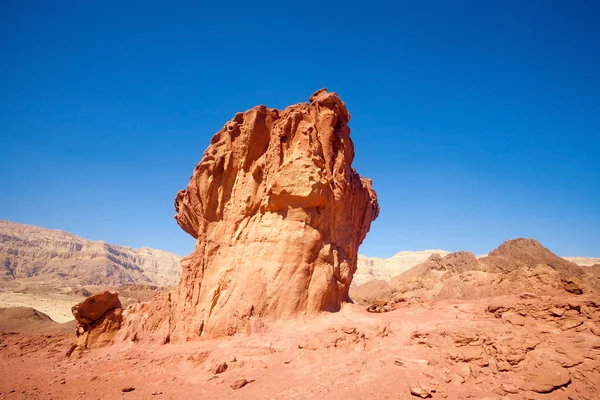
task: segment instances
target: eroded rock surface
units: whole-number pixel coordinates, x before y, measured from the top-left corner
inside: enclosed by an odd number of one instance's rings
[[[20,333],[0,334],[0,393],[19,397],[72,398],[74,393],[101,394],[103,399],[123,399],[122,388],[135,388],[134,398],[189,398],[191,392],[209,400],[232,399],[413,399],[421,398],[444,399],[529,399],[533,400],[600,399],[600,302],[595,294],[576,295],[563,290],[554,296],[539,296],[528,293],[473,300],[406,301],[392,312],[372,314],[354,304],[345,305],[339,313],[321,313],[308,321],[296,319],[270,325],[268,330],[248,336],[243,335],[168,345],[142,340],[134,345],[128,343],[66,359],[64,353],[73,336],[25,329]],[[160,301],[138,305],[140,313],[155,316],[163,312],[155,307]]]
[[[76,346],[81,350],[102,347],[112,343],[113,339],[119,331],[123,320],[121,303],[116,292],[104,291],[88,298],[72,307],[72,312],[78,324],[76,329],[77,339],[78,337]]]
[[[350,117],[345,105],[337,95],[323,89],[310,96],[310,102],[293,105],[282,111],[259,106],[235,115],[213,138],[201,161],[195,168],[188,187],[177,194],[175,205],[177,223],[197,240],[196,251],[183,259],[181,280],[174,294],[164,301],[164,308],[169,310],[169,340],[183,340],[214,337],[257,330],[257,321],[309,315],[323,311],[338,312],[342,303],[349,300],[348,292],[357,263],[357,252],[379,210],[376,195],[369,180],[362,177],[352,168],[354,149],[348,125]],[[145,327],[145,321],[131,322]]]

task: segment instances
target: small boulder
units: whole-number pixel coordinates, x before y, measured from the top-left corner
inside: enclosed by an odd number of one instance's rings
[[[410,388],[411,395],[416,396],[422,398],[428,398],[432,397],[432,392],[434,392],[434,389],[422,384],[414,384],[416,385],[411,385]]]
[[[569,279],[564,279],[563,277],[562,281],[564,289],[568,292],[574,294],[579,295],[583,294],[583,291],[577,283]]]
[[[562,317],[565,311],[563,308],[561,308],[555,307],[550,310],[550,314],[554,317]]]
[[[537,366],[528,368],[526,371],[526,381],[530,390],[540,393],[548,393],[560,387],[568,385],[571,381],[571,377],[569,371],[561,366],[550,362],[546,362]]]
[[[253,379],[249,380],[244,378],[242,379],[236,380],[234,383],[230,385],[231,388],[235,390],[241,389],[243,387],[250,383],[254,382],[254,380]]]
[[[222,373],[227,370],[228,366],[229,365],[225,362],[220,362],[222,363],[217,363],[213,366],[212,371],[213,374],[218,374]]]
[[[105,291],[92,296],[79,303],[72,307],[72,312],[78,323],[76,330],[77,341],[76,348],[83,350],[97,348],[111,344],[114,337],[121,327],[123,321],[121,303],[116,292]],[[68,356],[72,353],[73,349],[67,354]]]
[[[108,291],[104,291],[89,297],[80,303],[77,304],[72,307],[72,312],[76,320],[81,324],[90,324],[97,320],[109,311],[122,307],[121,303],[116,292]]]

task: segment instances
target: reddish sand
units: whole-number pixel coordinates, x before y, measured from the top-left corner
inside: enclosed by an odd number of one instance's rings
[[[68,358],[64,355],[75,340],[75,335],[60,333],[3,334],[0,338],[0,397],[8,399],[32,398],[133,399],[182,399],[191,398],[214,399],[401,399],[418,398],[413,393],[434,398],[519,399],[597,399],[600,391],[600,299],[596,296],[536,297],[523,295],[490,298],[471,301],[412,302],[389,313],[371,314],[354,305],[345,305],[341,312],[322,315],[311,320],[282,322],[251,336],[237,336],[206,341],[164,345],[127,342],[80,354],[76,352]],[[250,382],[239,389],[231,388],[235,383],[244,379]]]

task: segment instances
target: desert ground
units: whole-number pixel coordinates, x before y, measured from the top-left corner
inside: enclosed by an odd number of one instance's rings
[[[341,399],[408,399],[418,397],[461,399],[595,399],[600,387],[600,307],[597,296],[564,296],[552,297],[525,294],[468,301],[410,301],[391,312],[374,314],[349,303],[338,313],[324,314],[312,319],[281,321],[252,336],[240,336],[183,344],[150,344],[122,343],[88,352],[65,355],[75,341],[72,325],[64,327],[50,323],[33,331],[5,332],[1,336],[0,397],[8,399],[33,398],[138,399],[155,398],[176,399],[187,398],[318,399],[322,398]],[[234,388],[244,380],[249,382],[239,389]]]
[[[50,295],[24,293],[0,292],[0,308],[21,307],[26,307],[38,310],[47,315],[54,321],[61,323],[71,321],[74,319],[70,308],[75,304],[83,300],[84,296],[62,295]]]

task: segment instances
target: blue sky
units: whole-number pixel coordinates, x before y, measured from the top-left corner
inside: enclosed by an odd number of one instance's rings
[[[350,126],[356,150],[355,167],[362,175],[372,178],[382,209],[360,251],[369,256],[390,256],[399,251],[437,248],[485,253],[511,237],[532,237],[560,255],[600,256],[600,6],[595,1],[501,1],[319,2],[228,2],[54,1],[3,1],[0,7],[0,172],[0,218],[64,230],[87,238],[136,247],[149,246],[187,255],[195,242],[175,224],[173,202],[177,190],[184,188],[210,139],[235,113],[259,104],[280,108],[305,100],[321,86],[340,93],[352,115]]]

